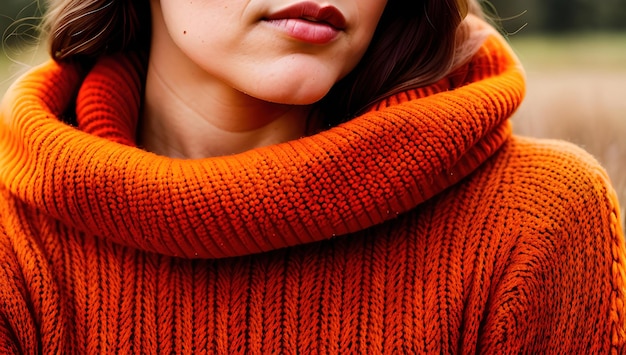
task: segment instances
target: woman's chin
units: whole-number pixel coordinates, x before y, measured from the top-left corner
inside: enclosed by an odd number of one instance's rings
[[[280,89],[282,90],[275,90],[277,87],[263,89],[256,91],[260,94],[255,96],[253,92],[248,94],[262,100],[275,103],[291,105],[311,105],[321,100],[329,92],[333,85],[315,85],[309,86],[300,84],[291,86],[289,90]]]

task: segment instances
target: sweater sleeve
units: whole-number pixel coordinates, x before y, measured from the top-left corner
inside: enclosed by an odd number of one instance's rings
[[[522,229],[499,278],[491,289],[478,346],[479,353],[496,354],[626,354],[626,258],[623,229],[620,225],[619,209],[616,196],[603,170],[594,162],[577,160],[571,156],[563,158],[558,167],[547,167],[546,174],[557,178],[547,178],[547,189],[530,197],[526,203],[536,210],[524,223],[531,226]]]
[[[62,309],[57,286],[52,280],[50,268],[45,259],[44,253],[41,248],[40,240],[29,237],[25,230],[31,226],[18,222],[18,214],[6,200],[0,194],[0,354],[13,354],[62,353],[64,348],[63,339],[66,326],[61,320]]]
[[[37,353],[37,346],[34,322],[26,298],[27,290],[17,261],[17,257],[10,246],[10,242],[0,225],[0,354],[32,354]]]

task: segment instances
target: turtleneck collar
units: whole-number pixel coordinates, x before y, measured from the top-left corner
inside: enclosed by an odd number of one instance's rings
[[[230,156],[191,160],[174,159],[156,155],[133,146],[141,102],[142,77],[136,60],[121,57],[102,59],[85,78],[75,65],[50,62],[35,69],[20,79],[5,96],[0,121],[0,182],[14,197],[70,226],[120,244],[148,251],[188,258],[217,258],[251,254],[325,239],[362,230],[390,219],[417,206],[474,171],[500,147],[511,133],[508,119],[521,102],[524,91],[523,73],[506,45],[496,36],[490,36],[469,64],[434,85],[401,93],[381,102],[371,111],[348,122],[315,135]],[[61,116],[75,102],[77,127],[64,123]]]

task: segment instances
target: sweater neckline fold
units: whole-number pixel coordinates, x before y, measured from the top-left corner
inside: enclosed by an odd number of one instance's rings
[[[471,61],[450,76],[430,86],[400,93],[382,101],[370,111],[347,122],[314,135],[229,156],[192,160],[175,159],[156,155],[133,146],[141,103],[142,79],[140,64],[133,57],[104,58],[85,77],[76,65],[50,61],[28,72],[7,93],[0,112],[0,183],[12,196],[69,226],[119,244],[147,251],[187,258],[217,258],[247,255],[326,239],[359,231],[391,219],[414,208],[467,176],[497,151],[511,134],[509,118],[521,103],[525,91],[523,71],[503,40],[495,35],[488,38]],[[77,126],[66,124],[61,115],[75,104]]]

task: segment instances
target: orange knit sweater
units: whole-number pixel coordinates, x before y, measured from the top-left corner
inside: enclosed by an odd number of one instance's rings
[[[523,75],[503,42],[491,36],[470,63],[434,85],[393,96],[359,118],[312,136],[231,156],[184,161],[155,155],[133,146],[141,97],[142,76],[135,60],[120,57],[101,60],[86,76],[70,64],[47,63],[27,74],[7,93],[0,116],[0,353],[280,353],[562,353],[569,354],[624,353],[626,338],[626,258],[616,198],[601,167],[585,153],[567,143],[512,137],[508,120],[521,101],[524,89]]]

